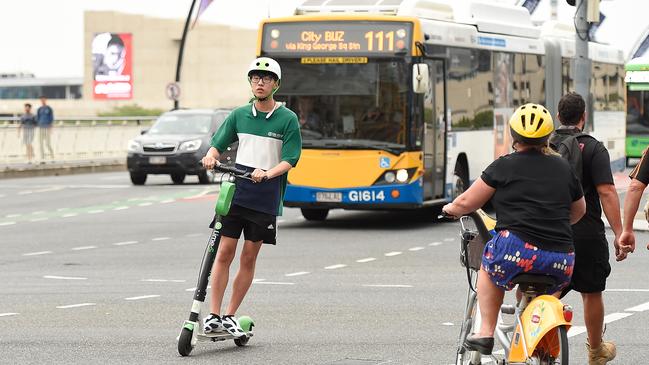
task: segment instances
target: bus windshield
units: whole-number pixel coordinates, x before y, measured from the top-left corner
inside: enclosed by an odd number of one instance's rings
[[[303,64],[298,60],[281,60],[283,79],[276,99],[286,102],[288,107],[298,115],[305,147],[325,148],[366,149],[371,148],[398,151],[403,151],[406,146],[406,132],[408,85],[409,75],[407,65],[404,61],[390,60],[371,60],[367,63],[355,64]]]

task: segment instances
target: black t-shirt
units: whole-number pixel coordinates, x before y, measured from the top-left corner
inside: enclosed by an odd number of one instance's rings
[[[592,238],[605,236],[605,227],[601,218],[602,212],[599,196],[596,187],[602,184],[614,184],[613,177],[611,171],[610,158],[607,150],[602,143],[589,136],[577,137],[582,151],[582,188],[586,203],[586,213],[582,219],[573,226],[574,238]]]
[[[649,185],[649,159],[647,156],[647,148],[643,152],[640,162],[638,163],[629,176],[632,179],[636,179],[646,185]]]
[[[496,231],[508,229],[524,240],[544,250],[560,252],[569,252],[574,250],[572,232],[569,219],[571,204],[584,196],[579,182],[567,160],[557,156],[548,156],[538,151],[534,151],[515,152],[497,159],[483,171],[481,179],[488,185],[496,189],[492,202],[496,211],[497,219]]]

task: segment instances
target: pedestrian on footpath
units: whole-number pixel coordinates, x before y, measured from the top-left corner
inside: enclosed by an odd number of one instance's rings
[[[629,246],[632,253],[635,248],[636,243],[633,231],[633,222],[643,194],[649,182],[649,158],[647,155],[649,149],[645,149],[639,162],[630,174],[631,181],[628,187],[624,203],[624,221],[623,232],[620,239],[620,243]],[[644,206],[645,219],[649,222],[649,203]],[[646,247],[649,249],[649,242]]]
[[[296,165],[301,153],[301,139],[298,119],[295,113],[274,100],[273,96],[280,86],[282,76],[279,63],[270,58],[262,57],[254,60],[249,67],[247,75],[254,98],[252,102],[236,109],[227,117],[211,140],[211,146],[202,161],[205,168],[210,169],[217,165],[220,154],[237,140],[239,144],[236,160],[236,167],[250,172],[254,182],[237,178],[237,186],[228,215],[222,218],[221,236],[211,276],[210,314],[204,321],[205,333],[225,331],[238,338],[245,334],[234,316],[252,283],[258,254],[263,244],[276,244],[277,215],[281,215],[288,171]],[[227,286],[230,266],[235,256],[238,241],[243,230],[244,242],[240,258],[239,269],[233,282],[231,297],[225,312],[221,308],[225,290]]]
[[[616,355],[615,343],[603,341],[604,305],[602,293],[605,289],[606,280],[610,273],[609,253],[604,224],[601,218],[602,209],[615,235],[614,244],[617,261],[625,260],[629,247],[620,247],[619,242],[622,232],[619,200],[611,171],[609,153],[602,143],[583,132],[586,118],[584,100],[579,94],[572,92],[561,97],[558,107],[558,118],[561,124],[556,134],[575,134],[581,151],[582,173],[580,179],[586,202],[586,214],[572,227],[575,250],[575,265],[570,285],[564,290],[563,295],[573,290],[581,293],[584,309],[584,316],[588,337],[586,345],[590,365],[602,365],[614,359]]]
[[[24,103],[24,113],[20,119],[20,124],[18,130],[19,139],[22,131],[23,143],[26,147],[26,153],[27,159],[29,164],[31,164],[34,157],[33,143],[34,135],[34,131],[37,124],[36,116],[31,112],[32,105],[29,103]]]
[[[53,110],[47,103],[46,96],[41,96],[40,99],[42,105],[38,108],[37,113],[37,119],[39,130],[39,141],[41,154],[41,158],[44,162],[45,158],[45,147],[47,147],[52,160],[54,157],[53,150],[51,144],[51,136],[54,118]]]

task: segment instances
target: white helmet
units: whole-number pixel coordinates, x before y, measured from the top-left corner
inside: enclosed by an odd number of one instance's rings
[[[278,81],[281,80],[281,70],[280,66],[278,62],[271,58],[265,57],[260,57],[254,60],[253,60],[248,69],[248,78],[253,71],[263,71],[272,73],[276,75],[278,79]]]

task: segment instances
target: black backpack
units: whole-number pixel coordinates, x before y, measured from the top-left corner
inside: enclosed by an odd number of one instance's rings
[[[549,141],[550,147],[568,161],[572,167],[579,181],[582,182],[583,172],[583,166],[582,151],[578,138],[579,137],[587,136],[593,138],[595,138],[574,128],[564,128],[560,129],[556,129],[551,135]]]

